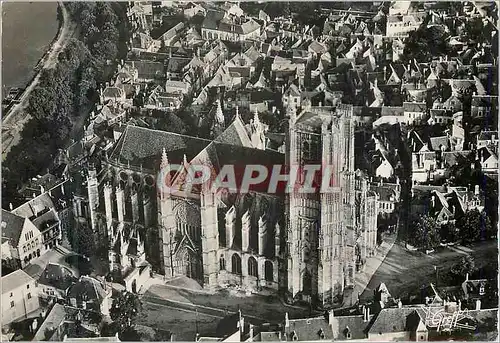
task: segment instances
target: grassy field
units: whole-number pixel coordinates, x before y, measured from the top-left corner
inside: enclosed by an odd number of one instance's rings
[[[370,301],[373,297],[373,290],[380,285],[381,281],[385,283],[393,297],[398,297],[403,294],[408,293],[413,294],[420,286],[432,283],[436,283],[436,277],[438,277],[438,284],[444,286],[439,281],[444,282],[444,276],[449,272],[450,268],[468,254],[474,256],[476,268],[481,268],[487,266],[490,268],[498,268],[497,251],[497,241],[487,241],[489,242],[477,243],[468,247],[459,246],[446,248],[441,248],[440,250],[428,255],[421,252],[407,250],[398,243],[395,244],[371,279],[366,289],[361,295],[360,301]],[[437,276],[434,266],[437,266]]]
[[[220,319],[200,313],[196,316],[195,313],[151,303],[143,303],[143,310],[137,324],[149,326],[160,331],[156,338],[160,340],[166,340],[170,337],[162,337],[161,331],[165,333],[170,332],[174,334],[174,341],[194,341],[197,327],[201,336],[215,336],[216,327]]]
[[[143,299],[147,301],[148,298],[159,299],[167,299],[175,301],[200,306],[215,308],[225,311],[234,313],[240,309],[244,315],[253,317],[265,321],[273,323],[282,322],[285,317],[285,313],[288,312],[290,318],[302,318],[310,314],[309,309],[295,306],[287,306],[280,301],[277,296],[269,297],[257,295],[243,296],[239,296],[226,293],[215,293],[215,294],[192,291],[186,289],[176,288],[172,288],[161,285],[154,285],[146,293]]]

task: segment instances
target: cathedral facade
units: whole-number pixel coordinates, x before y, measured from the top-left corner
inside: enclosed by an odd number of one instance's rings
[[[110,267],[121,269],[133,267],[145,257],[150,260],[156,256],[161,270],[167,277],[184,275],[209,288],[232,287],[263,293],[282,293],[293,299],[318,299],[324,303],[332,302],[354,283],[354,275],[373,252],[376,244],[377,199],[370,193],[366,177],[354,167],[354,125],[351,105],[341,105],[335,108],[305,106],[300,113],[289,111],[290,122],[285,145],[286,154],[265,148],[265,128],[256,114],[250,124],[245,125],[237,112],[235,118],[213,141],[128,125],[121,135],[92,185],[92,197],[97,192],[106,201],[94,201],[93,224],[117,248],[110,255]],[[189,164],[203,164],[218,172],[224,165],[275,164],[303,166],[318,162],[333,166],[329,192],[276,194],[254,191],[243,193],[236,191],[216,192],[208,187],[194,187],[187,192],[184,188]],[[159,185],[164,181],[176,186],[166,190]],[[216,124],[222,127],[224,118],[219,112]],[[306,175],[299,173],[298,177],[303,179]]]

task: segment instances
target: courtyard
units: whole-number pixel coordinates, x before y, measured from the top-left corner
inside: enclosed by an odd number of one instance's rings
[[[422,286],[431,283],[438,283],[438,285],[445,286],[444,284],[440,284],[443,280],[442,276],[446,275],[452,266],[459,262],[465,255],[473,255],[477,269],[486,267],[497,268],[497,241],[494,240],[485,242],[475,243],[467,247],[463,246],[443,247],[436,251],[428,255],[418,251],[410,251],[406,249],[402,243],[398,242],[393,246],[380,266],[373,275],[366,288],[359,298],[362,303],[373,299],[373,291],[379,286],[381,282],[385,283],[392,296],[396,298],[400,296],[414,292]],[[437,265],[437,270],[433,267]]]

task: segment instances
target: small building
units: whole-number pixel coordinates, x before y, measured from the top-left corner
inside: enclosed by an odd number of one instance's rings
[[[68,288],[67,293],[67,298],[72,306],[86,310],[94,311],[108,316],[111,305],[111,298],[112,290],[111,286],[107,285],[105,280],[101,281],[88,276],[81,276],[77,282]]]
[[[42,272],[38,280],[39,287],[40,291],[40,297],[45,298],[65,299],[67,290],[72,284],[78,281],[78,280],[70,269],[62,265],[55,263],[50,262],[45,268]]]
[[[40,307],[38,293],[38,287],[36,281],[25,272],[21,270],[17,270],[1,278],[2,290],[2,326],[7,325],[16,320],[27,317],[31,313],[37,311]]]
[[[7,266],[14,269],[23,268],[33,259],[40,256],[43,250],[43,236],[39,229],[27,218],[22,217],[9,212],[2,209],[2,221],[1,225],[2,239],[2,261]]]

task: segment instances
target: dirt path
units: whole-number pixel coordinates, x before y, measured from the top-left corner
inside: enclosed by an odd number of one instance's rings
[[[2,124],[3,158],[7,155],[8,151],[20,141],[20,134],[24,125],[31,117],[25,110],[28,104],[30,94],[39,82],[41,74],[43,70],[52,68],[56,65],[58,53],[64,49],[68,41],[76,32],[76,24],[71,21],[66,8],[61,1],[59,5],[61,9],[63,20],[62,26],[55,41],[49,50],[40,61],[36,68],[41,65],[40,71],[36,75],[20,97],[20,103],[13,108],[2,118]]]

